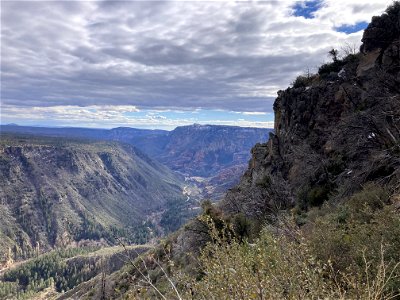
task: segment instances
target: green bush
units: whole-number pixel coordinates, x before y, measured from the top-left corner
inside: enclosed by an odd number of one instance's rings
[[[292,210],[293,214],[304,217],[306,224],[299,229],[291,219],[285,217],[284,213],[278,215],[274,225],[260,230],[257,238],[249,239],[254,221],[241,214],[228,217],[223,217],[220,211],[208,201],[203,203],[203,214],[198,219],[206,228],[208,238],[199,255],[179,262],[182,257],[164,256],[165,259],[156,264],[148,262],[148,257],[144,265],[144,274],[149,274],[153,282],[139,292],[131,291],[136,298],[141,299],[155,295],[154,286],[165,299],[365,299],[391,299],[400,292],[400,217],[390,206],[389,194],[384,188],[374,184],[368,184],[359,192],[336,207],[325,205],[311,210],[306,220],[305,212],[298,208]],[[173,242],[167,252],[175,253]]]
[[[333,188],[330,183],[327,183],[323,184],[314,185],[311,187],[307,186],[300,190],[298,194],[298,198],[300,202],[301,209],[306,210],[312,207],[319,206],[321,206],[327,199],[328,201],[329,196],[333,189]]]
[[[400,261],[400,217],[398,213],[394,211],[392,207],[387,205],[389,198],[388,192],[383,188],[374,184],[367,184],[364,189],[350,198],[345,204],[333,209],[328,213],[315,219],[312,232],[309,236],[311,249],[318,259],[322,261],[331,261],[334,268],[337,272],[342,273],[363,274],[361,280],[366,280],[364,272],[365,268],[365,260],[371,265],[371,276],[377,276],[378,267],[381,263],[382,245],[384,249],[384,258],[389,268],[393,266]],[[387,287],[400,292],[400,280],[392,280],[391,285]],[[395,274],[400,275],[399,271]]]
[[[315,77],[315,75],[308,76],[302,75],[301,75],[297,77],[292,83],[293,88],[296,88],[305,87],[309,86],[314,79]]]
[[[204,275],[196,280],[179,272],[174,279],[176,285],[182,287],[180,291],[182,299],[372,299],[388,299],[397,292],[394,286],[395,280],[390,272],[396,268],[386,257],[384,252],[380,252],[376,257],[381,262],[372,265],[367,258],[363,260],[363,268],[356,273],[346,270],[340,278],[329,259],[325,260],[318,260],[302,233],[289,225],[284,227],[280,234],[265,228],[255,243],[242,242],[221,236],[215,226],[210,231],[214,241],[206,246],[203,250],[199,262]],[[168,295],[167,299],[175,299],[172,295]]]
[[[326,171],[330,174],[334,176],[336,176],[343,172],[344,171],[346,167],[345,158],[341,155],[337,155],[331,158],[326,166]]]
[[[330,80],[331,79],[336,79],[334,77],[338,77],[336,75],[346,64],[358,61],[359,59],[359,54],[350,54],[343,58],[344,59],[339,59],[335,60],[332,62],[321,65],[318,70],[318,74],[324,79]],[[334,76],[332,77],[332,76],[334,73]]]
[[[341,69],[344,66],[345,62],[341,60],[338,60],[333,62],[324,64],[320,66],[318,70],[318,74],[324,77],[332,73],[338,73]]]

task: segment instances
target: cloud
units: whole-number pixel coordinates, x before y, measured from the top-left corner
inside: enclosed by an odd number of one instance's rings
[[[69,117],[76,112],[80,117],[78,106],[90,112],[90,107],[132,107],[150,110],[171,110],[220,109],[225,111],[272,112],[272,106],[277,90],[286,88],[297,75],[309,69],[314,70],[327,58],[326,53],[332,47],[339,47],[346,43],[359,45],[362,32],[347,34],[336,29],[369,21],[372,15],[381,13],[391,1],[374,0],[367,3],[363,1],[325,0],[312,9],[312,18],[307,19],[293,11],[295,3],[305,4],[310,1],[217,2],[170,1],[1,1],[1,72],[2,80],[1,99],[3,107],[2,118],[13,109],[28,110],[32,107],[60,111]]]
[[[247,115],[267,115],[267,113],[265,112],[242,112],[242,114]]]
[[[6,105],[2,107],[2,112],[7,116],[13,116],[14,118],[40,120],[63,120],[71,122],[74,122],[82,120],[97,120],[105,121],[109,120],[118,121],[122,121],[125,114],[139,111],[136,107],[123,105],[119,106],[110,106],[108,105],[104,106],[92,105],[83,107],[77,106],[62,106],[40,107],[18,107]]]
[[[189,125],[194,123],[239,126],[250,127],[273,128],[273,122],[268,120],[262,120],[253,117],[266,115],[264,113],[242,112],[243,116],[249,116],[249,118],[238,118],[230,116],[227,118],[223,111],[219,110],[213,111],[205,111],[199,110],[195,117],[179,116],[184,111],[175,111],[139,110],[135,107],[129,106],[104,106],[94,105],[83,107],[70,105],[66,106],[36,107],[19,107],[6,105],[2,107],[4,115],[3,119],[4,123],[12,123],[14,118],[23,122],[27,125],[64,126],[78,126],[100,128],[109,128],[121,126],[127,126],[145,128],[155,128],[172,129],[178,126]],[[205,118],[208,114],[211,117]],[[168,114],[168,117],[163,114]]]

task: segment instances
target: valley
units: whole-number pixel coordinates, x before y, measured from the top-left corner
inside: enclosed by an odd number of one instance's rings
[[[21,299],[35,295],[47,299],[52,299],[100,274],[105,260],[109,264],[117,257],[121,257],[120,261],[107,269],[108,275],[122,267],[121,263],[127,249],[149,249],[149,246],[134,246],[147,243],[157,243],[161,237],[178,229],[201,211],[200,200],[207,198],[218,200],[237,182],[245,168],[253,142],[267,138],[268,130],[221,126],[187,126],[172,132],[119,128],[111,130],[27,127],[10,125],[1,127],[0,158],[0,258],[0,269],[2,281],[11,283],[0,284],[0,298],[7,294],[16,295]],[[68,273],[67,277],[56,277],[61,270]],[[44,262],[48,264],[45,271],[37,267]],[[27,272],[24,279],[20,276],[23,272]],[[53,259],[62,260],[56,263]],[[84,272],[82,276],[75,275]]]
[[[176,209],[180,209],[182,204],[188,205],[183,194],[184,183],[183,178],[157,162],[150,159],[130,145],[113,142],[105,142],[21,135],[2,134],[0,149],[1,169],[0,176],[1,180],[0,199],[2,209],[0,250],[4,255],[10,247],[15,260],[32,256],[36,252],[43,253],[53,248],[79,246],[86,244],[105,245],[112,243],[117,236],[131,242],[142,243],[156,236],[151,228],[157,225],[147,221],[146,217],[156,211],[161,213],[172,203],[176,203]]]
[[[146,49],[140,43],[126,44],[119,49],[103,47],[108,43],[98,43],[96,51],[84,50],[102,58],[85,57],[85,66],[96,65],[84,76],[74,78],[75,87],[93,77],[98,83],[94,98],[81,90],[82,95],[67,100],[73,105],[67,105],[49,88],[69,76],[57,77],[63,66],[54,69],[54,80],[47,81],[46,106],[36,107],[40,95],[36,89],[27,90],[22,83],[6,108],[24,118],[21,106],[10,105],[20,97],[32,106],[31,125],[58,116],[68,125],[77,113],[82,121],[102,117],[105,124],[131,124],[135,122],[153,128],[154,124],[173,124],[181,113],[189,120],[215,119],[217,124],[226,124],[238,114],[237,124],[262,124],[258,118],[267,114],[259,105],[246,109],[261,99],[269,101],[265,95],[279,88],[269,77],[274,70],[280,76],[297,75],[288,87],[278,91],[273,103],[274,129],[198,124],[177,127],[171,131],[121,127],[106,129],[19,126],[15,124],[0,125],[0,299],[11,300],[147,300],[318,299],[400,300],[400,1],[393,1],[368,23],[346,23],[340,14],[333,14],[339,7],[348,5],[348,17],[355,18],[361,10],[370,18],[373,5],[360,6],[352,0],[337,6],[328,1],[305,1],[292,5],[282,1],[273,1],[262,5],[247,3],[243,10],[228,10],[234,3],[218,8],[229,14],[228,24],[218,24],[223,15],[216,9],[213,21],[226,39],[207,40],[219,56],[201,56],[203,45],[200,37],[214,29],[208,26],[186,43],[196,50],[189,50],[181,37],[169,41],[145,40]],[[91,37],[82,36],[88,43],[107,27],[107,14],[114,13],[118,20],[111,23],[133,35],[136,24],[145,24],[139,34],[146,35],[150,15],[165,11],[172,3],[130,6],[136,18],[127,21],[120,18],[129,2],[89,2],[84,8],[79,1],[66,8],[101,13],[105,19],[78,14],[75,20]],[[287,58],[284,47],[262,58],[271,59],[264,69],[259,56],[269,49],[258,39],[256,52],[242,48],[259,35],[277,38],[283,33],[288,40],[299,38],[297,45],[292,42]],[[175,24],[182,37],[192,32],[185,27],[202,12],[201,6],[191,2],[181,25]],[[330,42],[359,37],[362,43],[359,49],[349,46],[339,51],[320,40],[322,36]],[[313,71],[299,73],[299,67],[314,62],[311,58],[319,55],[322,51],[331,58]],[[123,80],[104,78],[94,71],[110,56],[105,74],[124,73]],[[243,50],[252,58],[240,67],[233,62],[244,59],[233,54]],[[173,83],[181,65],[188,67],[176,87]],[[152,74],[151,84],[141,85],[141,72]],[[239,72],[245,65],[258,74],[262,73],[263,80],[252,74]],[[68,54],[62,59],[73,59],[71,64],[79,70],[83,66]],[[273,17],[284,17],[265,24],[268,9]],[[171,33],[167,25],[160,30],[164,39]],[[203,105],[186,106],[199,96]],[[231,43],[243,35],[237,50]],[[209,2],[205,11],[209,15],[214,6]],[[254,89],[244,98],[244,87]],[[213,116],[204,116],[204,104]],[[145,11],[145,21],[135,19]],[[195,70],[204,78],[196,82]],[[250,82],[266,84],[264,90]],[[229,84],[225,86],[219,78],[224,76]],[[127,97],[118,99],[117,89]],[[314,52],[307,48],[312,42],[316,48]],[[213,72],[203,72],[209,63]],[[129,66],[139,67],[134,74]],[[108,105],[93,105],[103,100]],[[221,67],[229,62],[229,70]],[[114,102],[128,105],[109,105]]]
[[[250,150],[254,144],[267,141],[270,129],[236,127],[232,126],[204,125],[194,125],[178,127],[172,131],[140,129],[124,127],[110,129],[64,128],[31,127],[12,125],[4,125],[0,126],[2,132],[26,134],[32,134],[40,136],[63,137],[80,138],[94,140],[116,141],[132,145],[151,158],[157,161],[183,176],[190,178],[191,184],[196,184],[203,198],[209,198],[215,201],[222,199],[225,192],[239,182],[240,176],[245,172],[250,155]]]

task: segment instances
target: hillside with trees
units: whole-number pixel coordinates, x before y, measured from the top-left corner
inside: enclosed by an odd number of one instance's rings
[[[89,245],[102,246],[116,243],[116,237],[132,243],[143,243],[160,234],[159,222],[163,212],[173,201],[177,214],[180,209],[187,211],[190,202],[186,202],[187,198],[183,193],[184,179],[162,165],[152,160],[130,145],[113,142],[102,142],[74,139],[68,139],[7,134],[3,133],[1,137],[0,152],[1,167],[0,172],[0,197],[1,201],[0,222],[0,257],[15,260],[25,259],[56,248],[75,247]],[[177,219],[163,222],[164,226],[178,226],[182,220]],[[154,213],[161,214],[158,218],[153,217]],[[187,217],[182,211],[182,218]]]

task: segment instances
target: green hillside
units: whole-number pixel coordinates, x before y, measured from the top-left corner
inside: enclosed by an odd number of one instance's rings
[[[142,243],[157,234],[152,216],[154,212],[162,212],[170,202],[183,202],[187,199],[182,194],[183,184],[180,177],[162,165],[153,161],[131,146],[112,142],[97,142],[91,141],[2,134],[0,146],[0,197],[1,201],[0,234],[0,249],[3,255],[11,249],[13,259],[26,258],[39,251],[39,253],[58,247],[77,246],[84,244],[106,245],[113,242],[115,236],[126,239],[131,242]]]

